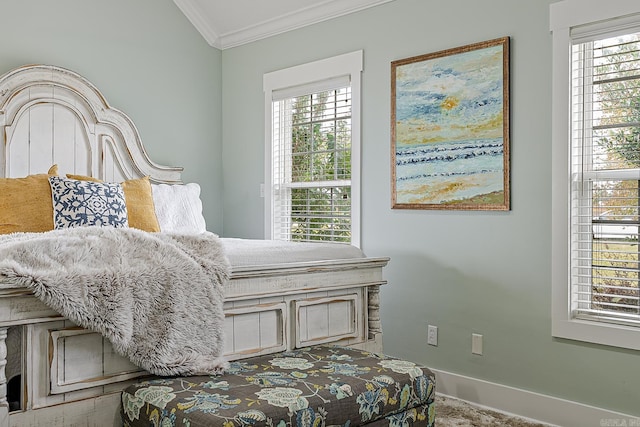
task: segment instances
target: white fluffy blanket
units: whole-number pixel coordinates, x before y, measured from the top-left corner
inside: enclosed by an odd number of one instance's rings
[[[188,375],[218,373],[226,366],[223,358],[224,342],[223,286],[228,278],[229,266],[217,236],[209,232],[197,235],[177,235],[143,232],[133,229],[82,227],[39,233],[22,233],[0,236],[0,282],[11,282],[30,289],[45,303],[80,326],[99,332],[111,341],[116,351],[147,371],[159,375]]]

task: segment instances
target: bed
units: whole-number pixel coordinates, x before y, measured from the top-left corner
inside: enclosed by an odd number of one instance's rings
[[[366,257],[357,247],[341,244],[311,244],[224,238],[220,241],[228,262],[228,279],[224,284],[223,320],[224,330],[224,358],[233,361],[328,343],[334,343],[372,352],[382,351],[382,333],[379,312],[379,286],[386,284],[381,272],[389,259]],[[34,65],[15,69],[0,77],[0,178],[17,178],[47,173],[56,165],[60,175],[119,183],[149,177],[160,232],[206,232],[197,184],[182,184],[181,168],[158,165],[149,159],[134,124],[124,113],[111,107],[95,86],[75,72],[54,66]],[[101,334],[80,327],[34,295],[33,289],[3,279],[0,283],[0,427],[14,426],[121,425],[119,411],[121,391],[149,374],[115,351],[110,341]]]

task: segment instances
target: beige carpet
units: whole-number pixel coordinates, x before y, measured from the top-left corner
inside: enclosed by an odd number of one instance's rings
[[[436,400],[436,427],[473,427],[496,426],[519,427],[546,427],[549,425],[534,422],[521,418],[504,414],[499,412],[472,405],[460,400],[437,395]]]

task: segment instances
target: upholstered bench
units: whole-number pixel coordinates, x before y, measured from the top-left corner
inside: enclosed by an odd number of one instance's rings
[[[433,426],[435,416],[435,375],[429,370],[413,363],[386,356],[337,346],[316,346],[232,362],[223,376],[208,376],[152,378],[130,386],[122,393],[122,417],[124,426],[209,426],[231,427],[248,426],[267,426],[278,427],[339,425],[345,427],[366,426]]]

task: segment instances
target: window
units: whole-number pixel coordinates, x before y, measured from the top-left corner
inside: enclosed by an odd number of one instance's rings
[[[329,241],[349,243],[359,246],[359,146],[360,72],[362,68],[362,51],[356,52],[266,74],[264,78],[265,94],[267,158],[265,196],[267,222],[265,226],[267,238],[282,240],[307,241]]]
[[[639,244],[640,212],[640,6],[624,1],[591,7],[585,12],[586,5],[574,0],[551,4],[551,24],[554,42],[553,93],[553,242],[552,259],[553,281],[553,336],[636,349],[640,349],[640,248]]]
[[[640,327],[640,301],[638,284],[640,280],[638,233],[640,222],[640,78],[640,32],[612,36],[605,34],[580,42],[576,36],[572,47],[571,161],[572,165],[571,216],[572,273],[572,284],[575,300],[574,315],[578,318],[615,322]]]

